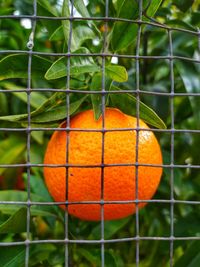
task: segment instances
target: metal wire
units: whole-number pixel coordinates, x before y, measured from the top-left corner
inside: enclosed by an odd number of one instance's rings
[[[68,133],[66,136],[66,167],[65,165],[66,173],[66,200],[65,207],[66,205],[65,216],[65,242],[66,240],[65,247],[65,267],[69,267],[69,241],[68,243],[69,237],[69,225],[68,206],[68,190],[69,172],[69,168],[67,164],[68,164],[69,160],[69,152],[70,136]],[[68,56],[67,59],[67,63],[66,70],[67,74],[66,83],[66,91],[65,89],[66,95],[66,126],[65,130],[70,129],[70,99],[69,95],[70,81],[70,67],[71,63],[70,60],[70,56]],[[68,42],[67,46],[68,46],[67,54],[70,55],[71,51],[72,36],[72,32],[73,24],[72,26],[73,21],[71,19],[69,22],[69,35]],[[71,5],[70,16],[73,18],[74,1],[72,0]]]
[[[150,21],[143,20],[143,16],[147,16],[143,8],[143,1],[139,0],[139,12],[138,19],[134,20],[113,17],[109,16],[109,0],[105,1],[105,17],[78,17],[74,16],[74,0],[71,1],[70,17],[60,17],[38,16],[37,11],[37,0],[33,0],[33,15],[1,15],[0,20],[7,19],[13,20],[30,19],[32,23],[32,27],[27,46],[28,50],[0,50],[0,56],[16,54],[27,55],[28,59],[27,73],[28,75],[27,84],[27,88],[18,89],[14,88],[8,91],[0,88],[0,93],[7,93],[19,92],[27,94],[27,127],[23,128],[12,128],[4,127],[0,128],[0,132],[25,132],[27,139],[26,145],[27,149],[27,158],[26,163],[20,164],[1,164],[0,168],[8,168],[25,167],[27,170],[27,201],[0,201],[0,205],[16,205],[28,207],[27,208],[26,241],[4,242],[0,243],[0,247],[17,246],[26,246],[25,261],[25,267],[29,267],[30,246],[36,244],[63,244],[65,247],[65,266],[70,267],[70,259],[69,244],[84,244],[99,245],[101,248],[101,267],[105,267],[105,244],[110,244],[118,242],[135,242],[135,266],[140,267],[140,242],[143,240],[159,240],[169,242],[169,257],[170,267],[173,267],[174,257],[174,241],[193,240],[200,240],[200,236],[174,237],[174,204],[200,205],[200,201],[182,200],[178,200],[174,198],[174,172],[176,168],[189,169],[200,169],[200,165],[184,164],[175,164],[174,156],[175,134],[190,133],[200,134],[200,129],[175,129],[174,106],[174,99],[178,97],[193,96],[200,97],[200,93],[179,93],[175,92],[174,87],[175,80],[174,73],[174,60],[178,60],[196,63],[200,63],[200,59],[180,56],[174,54],[172,32],[182,32],[197,37],[200,41],[200,31],[194,31],[181,28],[171,27],[160,23],[150,18]],[[49,167],[54,168],[61,167],[65,167],[66,171],[66,201],[62,202],[43,202],[31,200],[30,181],[30,172],[32,167]],[[48,127],[33,127],[34,122],[31,117],[31,92],[66,92],[66,127],[62,128]],[[31,207],[34,205],[49,206],[66,204],[65,221],[65,235],[64,239],[43,240],[31,240],[30,226],[31,220]],[[31,132],[36,131],[53,131],[51,130],[64,131],[67,133],[66,142],[66,164],[35,164],[31,163],[30,155],[31,143]],[[69,228],[68,205],[72,205],[84,204],[98,204],[101,208],[101,235],[100,240],[69,239]],[[84,129],[70,127],[70,93],[91,94],[101,94],[102,103],[101,107],[102,115],[102,129]],[[67,76],[65,89],[51,88],[32,88],[32,59],[34,55],[49,57],[58,57],[65,56],[67,59],[66,70]],[[101,201],[68,201],[68,188],[69,168],[101,168]],[[69,149],[70,139],[68,133],[73,131],[96,132],[102,132],[102,147],[101,164],[91,165],[69,164]],[[67,53],[54,53],[33,51],[37,22],[41,20],[52,20],[69,21],[69,35]],[[128,93],[136,96],[136,110],[137,124],[136,128],[112,129],[105,129],[105,112],[106,98],[107,94],[123,94]],[[135,195],[135,200],[113,201],[106,201],[104,198],[104,175],[105,169],[114,166],[135,166],[135,182],[136,186]],[[135,236],[125,238],[109,239],[105,239],[104,208],[104,204],[123,204],[127,204],[134,203],[136,207],[135,222]],[[101,66],[102,80],[101,92],[93,90],[94,91],[70,89],[70,61],[72,57],[101,57],[102,67]],[[138,198],[138,170],[139,166],[150,166],[153,168],[162,168],[170,170],[170,199],[159,199],[143,200]],[[135,163],[129,163],[123,164],[119,163],[111,164],[105,164],[104,159],[105,133],[115,131],[129,131],[136,130],[136,158]],[[139,135],[140,131],[149,131],[169,134],[171,147],[171,156],[169,164],[142,164],[138,162],[138,153]],[[165,203],[170,205],[170,237],[156,236],[144,236],[140,235],[139,209],[138,207],[139,203]],[[170,108],[171,122],[170,129],[144,129],[139,126],[140,110],[140,99],[143,94],[145,95],[160,96],[170,98]],[[75,53],[71,51],[72,31],[74,21],[100,21],[104,23],[105,31],[103,35],[103,47],[101,53]],[[129,59],[135,61],[135,69],[136,89],[107,92],[105,86],[105,70],[106,58],[115,57],[121,59]],[[170,92],[163,92],[145,91],[140,88],[140,64],[141,60],[150,60],[166,60],[169,62],[170,76]],[[110,53],[107,48],[108,34],[107,30],[109,21],[117,22],[124,22],[138,25],[136,49],[135,55]],[[140,47],[142,27],[146,25],[152,26],[156,28],[163,29],[168,35],[168,39],[169,51],[168,55],[156,56],[140,55]]]
[[[32,75],[31,76],[32,68],[32,54],[33,53],[29,53],[28,58],[28,69],[27,90],[27,113],[28,115],[27,120],[28,124],[27,131],[27,164],[29,165],[30,164],[30,159],[31,139],[31,130],[30,132],[31,125],[31,107],[30,103],[31,99]],[[31,201],[30,180],[30,174],[31,170],[30,166],[29,166],[27,166],[27,225],[27,230],[26,228],[27,236],[25,242],[26,246],[25,261],[25,267],[26,267],[30,266],[29,265],[30,243],[30,224],[31,212],[30,205]],[[31,31],[27,45],[27,49],[28,48],[30,52],[33,50],[34,45],[34,41],[36,26],[36,21],[32,19],[32,31]],[[36,16],[37,14],[37,2],[38,1],[34,0],[33,5],[33,15]]]
[[[139,132],[140,126],[139,122],[140,116],[140,62],[138,58],[135,59],[136,77],[136,100],[137,98],[136,107],[136,117],[137,121],[136,123],[137,127],[136,134],[136,138],[135,159],[135,164],[136,162],[135,171],[135,192],[136,204],[135,206],[136,210],[135,214],[136,226],[135,224],[136,232],[136,237],[138,238],[136,241],[136,267],[139,267],[139,263],[140,259],[139,257],[140,249],[139,238],[140,234],[139,223],[139,206],[138,199],[139,201],[138,183],[139,165],[138,167],[139,151]],[[138,25],[137,39],[136,42],[136,57],[138,57],[140,53],[141,32],[142,28],[140,22]],[[144,0],[142,0],[140,1],[139,2],[139,14],[138,18],[141,23],[142,19],[143,1]]]
[[[105,88],[105,68],[106,58],[102,56],[102,69],[101,67],[102,77],[101,100],[102,124],[102,141],[101,150],[102,148],[101,157],[101,197],[101,202],[100,200],[101,208],[101,267],[105,267],[105,248],[104,239],[105,241],[104,234],[104,185],[104,169],[105,171],[104,164],[104,158],[105,138],[105,101],[105,96],[104,92],[106,91]],[[106,19],[103,26],[105,29],[103,36],[103,46],[102,53],[105,53],[107,50],[107,32],[108,24]],[[109,0],[105,0],[105,18],[108,18],[108,12]]]
[[[171,129],[174,129],[174,84],[174,75],[173,60],[171,59],[169,63],[170,65],[170,75],[171,91],[170,105],[171,119]],[[173,237],[174,237],[174,205],[173,201],[170,205],[170,236]],[[170,173],[170,188],[171,186],[170,199],[173,200],[174,200],[174,170],[175,169],[171,168]],[[171,160],[170,164],[174,164],[174,134],[172,131],[171,136]],[[174,266],[173,265],[174,244],[174,241],[173,238],[170,242],[170,267]],[[173,52],[172,37],[170,29],[168,32],[169,40],[169,54],[173,56]]]

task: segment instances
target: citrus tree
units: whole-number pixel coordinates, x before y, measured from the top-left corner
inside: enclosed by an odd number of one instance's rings
[[[115,242],[107,242],[104,246],[105,266],[136,266],[136,250],[138,246],[134,238],[138,234],[141,238],[139,244],[140,266],[170,266],[170,235],[178,239],[173,242],[173,262],[175,267],[184,266],[196,267],[200,265],[199,218],[199,192],[200,188],[199,159],[199,127],[200,123],[199,100],[200,81],[198,28],[200,24],[200,1],[143,0],[142,11],[138,1],[121,0],[105,1],[98,0],[88,1],[77,0],[73,1],[37,0],[37,10],[33,5],[33,1],[25,0],[1,0],[0,7],[1,24],[0,33],[0,148],[0,243],[10,242],[6,247],[0,246],[1,266],[24,266],[28,254],[29,266],[65,266],[66,246],[63,241],[66,237],[73,241],[66,247],[69,251],[69,266],[101,266],[102,258],[101,242],[89,244],[75,240],[100,240],[102,236],[102,222],[87,222],[69,215],[57,205],[43,204],[53,202],[44,181],[43,165],[46,148],[54,128],[58,127],[63,120],[69,123],[69,117],[73,119],[75,115],[88,110],[93,110],[95,122],[99,120],[105,107],[116,108],[128,116],[138,116],[154,130],[162,150],[164,168],[161,181],[155,196],[158,201],[148,205],[139,211],[139,219],[134,215],[122,219],[104,221],[104,239],[109,240],[117,239]],[[29,246],[29,256],[23,241],[33,241]],[[38,240],[51,240],[42,245]],[[38,18],[31,21],[34,11]],[[169,202],[173,197],[176,201],[173,205]],[[27,208],[27,200],[34,203]],[[145,23],[136,23],[139,17]],[[185,239],[192,236],[194,241]],[[169,132],[174,128],[180,131]],[[152,148],[149,157],[155,152]],[[169,56],[175,56],[172,62]],[[74,16],[73,20],[65,19]],[[103,19],[108,15],[111,19]],[[23,243],[14,245],[18,241]]]

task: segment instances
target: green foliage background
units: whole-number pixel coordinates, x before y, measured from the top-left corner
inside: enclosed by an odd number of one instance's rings
[[[200,142],[199,133],[193,130],[200,130],[200,61],[199,41],[197,32],[200,26],[200,0],[187,1],[159,0],[148,1],[143,0],[143,20],[148,23],[141,26],[141,40],[139,53],[147,58],[140,59],[140,117],[152,127],[163,129],[170,129],[173,121],[171,112],[172,104],[174,108],[174,127],[178,130],[174,134],[174,159],[175,169],[165,168],[160,186],[155,196],[156,199],[170,200],[173,192],[174,199],[178,201],[174,205],[174,237],[181,238],[174,241],[173,267],[200,267],[200,174],[199,170],[200,162],[199,152]],[[85,109],[94,108],[96,120],[101,114],[102,100],[100,94],[83,94],[84,91],[102,91],[102,64],[105,64],[105,90],[111,92],[106,98],[106,105],[117,107],[127,114],[136,115],[137,98],[127,91],[136,89],[136,60],[127,56],[136,54],[136,43],[139,27],[134,23],[110,20],[106,22],[98,18],[105,17],[105,1],[99,0],[84,1],[74,0],[74,7],[75,16],[80,16],[80,20],[73,20],[73,29],[69,47],[70,20],[41,19],[37,20],[33,50],[42,54],[32,56],[30,101],[31,109],[31,127],[41,128],[56,127],[66,118],[66,94],[64,90],[68,85],[71,90],[69,112],[71,116]],[[28,197],[27,191],[29,170],[24,167],[28,155],[32,164],[42,164],[45,148],[52,131],[31,131],[31,142],[30,155],[27,154],[27,133],[25,129],[28,125],[27,103],[28,97],[26,91],[28,78],[27,73],[28,64],[27,45],[31,31],[28,25],[31,20],[2,18],[0,24],[0,164],[5,166],[0,167],[0,201],[9,201],[26,202]],[[1,266],[25,266],[26,249],[24,245],[2,247],[3,243],[29,240],[65,240],[65,214],[56,206],[30,205],[30,233],[27,237],[27,205],[0,204],[0,252]],[[140,239],[140,267],[156,267],[170,266],[170,241],[163,239],[170,237],[172,224],[170,201],[156,203],[151,203],[139,212]],[[30,245],[29,266],[64,266],[65,258],[65,245],[51,242],[47,244],[34,243]],[[124,242],[105,243],[105,267],[135,267],[136,242],[124,240]],[[71,242],[69,246],[69,267],[101,266],[101,244],[91,245]],[[84,222],[69,216],[69,239],[74,240],[101,240],[101,223]],[[122,220],[105,222],[105,239],[131,238],[136,236],[135,215]],[[43,180],[42,167],[35,166],[30,168],[30,201],[39,202],[52,201]],[[120,0],[109,0],[109,16],[113,18],[122,18],[137,21],[139,12],[138,1]],[[62,1],[53,0],[49,1],[37,0],[37,15],[51,17],[69,17],[71,5],[68,0]],[[33,15],[33,0],[1,0],[0,5],[0,16],[13,15]],[[173,28],[172,34],[174,78],[174,91],[181,94],[170,99],[171,85],[170,79],[169,42],[168,32],[165,28],[148,24],[152,21]],[[162,148],[164,164],[169,165],[171,161],[171,135],[168,131],[156,133]],[[77,56],[70,56],[70,80],[66,81],[69,71],[66,67],[69,59],[59,54],[65,53],[69,50]],[[107,56],[104,63],[99,54],[103,52],[120,56],[114,65],[112,56]],[[81,17],[95,17],[97,20],[81,20]],[[162,237],[161,239],[149,240],[143,237]],[[173,171],[174,178],[173,187],[171,176]],[[84,53],[95,54],[85,57]],[[52,89],[62,89],[57,93]],[[14,166],[7,169],[8,163]],[[20,131],[11,131],[17,127]],[[192,237],[192,241],[183,238]],[[5,132],[3,128],[11,128]],[[21,163],[21,167],[15,165]]]

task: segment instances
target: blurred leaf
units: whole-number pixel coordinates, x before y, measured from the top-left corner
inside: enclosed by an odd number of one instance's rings
[[[190,267],[196,267],[200,265],[200,243],[198,240],[196,241],[191,242],[191,244],[188,248],[188,249],[184,251],[184,253],[181,258],[179,258],[177,262],[174,265],[174,267],[181,267],[185,266]]]
[[[188,23],[184,22],[183,20],[177,19],[173,19],[172,21],[172,19],[166,22],[166,24],[170,26],[179,27],[185,29],[192,30],[190,31],[195,31],[195,27],[194,27]]]
[[[101,250],[93,249],[89,249],[79,248],[78,251],[78,253],[82,255],[83,257],[87,259],[87,261],[94,265],[95,263],[95,266],[100,267],[101,265]],[[113,267],[117,267],[118,266],[114,256],[112,252],[113,251],[108,251],[106,249],[104,254],[105,256],[105,266]]]
[[[7,56],[0,60],[0,81],[5,79],[18,78],[27,78],[28,76],[28,55],[17,54],[13,54]],[[34,77],[38,79],[43,78],[44,74],[51,64],[51,61],[50,61],[39,56],[33,55],[32,60],[32,78]]]
[[[104,238],[106,239],[110,239],[119,231],[130,221],[131,217],[130,216],[124,219],[112,221],[105,221],[104,224]],[[90,234],[90,237],[93,239],[100,239],[101,235],[101,224],[99,224],[94,228],[93,228]]]
[[[25,267],[25,263],[26,247],[22,245],[17,245],[19,246],[10,246],[5,249],[1,249],[0,252],[1,263],[1,267]],[[56,249],[55,245],[51,244],[47,244],[43,245],[42,244],[38,244],[36,245],[30,246],[29,259],[29,266],[35,266],[35,264],[40,263],[44,260],[49,258],[51,252],[55,251]]]
[[[49,39],[51,41],[58,41],[63,40],[64,36],[63,31],[63,26],[62,25],[58,27],[52,34]]]
[[[127,114],[132,116],[136,116],[136,108],[137,100],[133,95],[126,93],[118,93],[120,94],[115,93],[111,93],[110,96],[112,104],[112,106],[118,108],[123,112]],[[151,125],[157,128],[166,129],[166,125],[165,124],[159,116],[150,108],[146,105],[140,101],[139,103],[140,103],[139,107],[140,107],[139,113],[140,119],[144,120],[146,123]],[[112,85],[110,89],[112,91],[122,91],[117,87]]]
[[[177,124],[183,122],[183,121],[191,116],[192,116],[193,112],[191,105],[191,102],[190,102],[188,97],[182,97],[177,105],[174,106],[177,107],[175,114],[175,121]],[[187,108],[187,109],[185,108],[186,106]]]
[[[117,42],[115,37],[113,37],[112,42],[112,47],[115,53],[116,52],[120,50],[124,49],[128,46],[135,41],[137,35],[137,31],[138,29],[137,25],[128,23],[128,24],[126,27],[126,29],[124,29],[125,27],[123,24],[128,22],[115,22],[117,23],[113,31],[113,35],[115,36],[119,36],[121,37],[119,41],[118,39]]]
[[[14,7],[9,7],[3,6],[0,10],[0,15],[9,15],[14,11]]]
[[[17,164],[23,158],[23,154],[25,151],[26,147],[26,143],[25,139],[20,136],[16,135],[10,135],[9,137],[3,140],[0,140],[0,164]],[[6,167],[4,168],[0,168],[0,175],[2,175],[7,168]]]
[[[37,266],[41,265],[41,261],[42,262],[49,259],[51,253],[55,251],[56,251],[56,246],[54,244],[50,244],[46,243],[48,244],[39,244],[33,245],[30,249],[30,266]]]
[[[44,140],[44,131],[31,131],[31,136],[38,144],[42,145]]]
[[[114,25],[113,29],[111,42],[113,50],[116,51],[123,49],[130,45],[132,43],[133,43],[137,35],[138,26],[134,23],[117,21]],[[118,16],[120,18],[131,19],[133,20],[138,18],[139,13],[139,9],[138,4],[136,1],[124,0],[123,4],[121,6]]]
[[[27,209],[24,207],[23,207],[19,209],[13,214],[3,223],[0,226],[0,233],[18,233],[25,232],[26,230],[26,225]]]
[[[46,11],[54,16],[58,16],[59,15],[57,11],[54,7],[55,6],[52,6],[50,2],[45,0],[37,0],[37,3],[43,7]]]
[[[192,25],[196,25],[196,26],[200,27],[200,18],[199,20],[200,15],[200,11],[196,11],[198,12],[193,12],[191,15],[191,23]]]
[[[94,74],[91,82],[90,89],[92,91],[100,91],[100,94],[91,94],[91,99],[94,112],[95,120],[98,120],[102,113],[102,93],[101,95],[102,89],[102,73],[96,73],[98,74]],[[105,90],[109,90],[112,80],[106,76],[105,77]],[[105,96],[105,103],[106,103],[108,98],[108,94],[106,95]]]
[[[20,267],[24,267],[25,265],[25,255],[26,251],[25,246],[10,246],[5,249],[1,249],[0,251],[1,265],[3,267],[16,267],[16,266]]]
[[[186,64],[178,60],[176,60],[175,63],[176,68],[182,80],[185,87],[186,92],[191,93],[199,93],[200,91],[200,82],[199,75],[200,73],[195,69],[195,65],[193,63],[187,62]],[[200,99],[199,97],[195,97],[191,96],[189,98],[193,109],[194,115],[196,119],[197,126],[196,126],[197,128],[200,123],[200,112],[199,108],[200,104]]]
[[[4,191],[0,191],[0,201],[20,201],[22,202],[27,201],[27,192],[23,191],[13,190],[2,190]],[[14,205],[9,205],[10,206],[7,206],[9,210],[9,207],[13,208],[11,207]],[[4,205],[0,205],[0,210],[2,210],[2,206]],[[15,206],[13,210],[17,209],[15,208]],[[9,214],[11,213],[7,213],[5,214]]]
[[[191,8],[194,2],[194,0],[186,1],[188,0],[173,0],[173,4],[177,6],[175,7],[178,7],[182,12],[186,12],[189,8]]]
[[[189,212],[186,216],[182,216],[177,218],[174,226],[175,234],[176,237],[181,237],[196,236],[200,234],[199,221],[200,218],[199,213],[195,214],[196,213]],[[186,210],[184,206],[180,206],[180,207],[185,214]],[[189,199],[186,197],[182,199],[185,200]],[[182,192],[181,188],[178,189]],[[181,184],[183,184],[183,181],[181,181]],[[193,225],[192,226],[192,227],[189,226]]]
[[[49,1],[43,0],[38,0],[37,3],[38,3],[37,8],[37,13],[39,16],[50,17],[55,17],[59,16],[59,14],[56,9],[55,6],[52,6]],[[58,20],[50,20],[42,19],[40,22],[45,26],[48,31],[50,35],[61,25],[61,22]]]
[[[147,9],[146,14],[150,17],[154,16],[154,15],[158,9],[162,2],[162,0],[154,0],[150,1],[148,0],[144,0],[144,1],[143,5],[146,6]]]
[[[113,3],[115,7],[116,11],[119,11],[121,7],[122,3],[123,5],[124,0],[113,0]]]
[[[4,93],[0,93],[0,115],[6,115],[8,112],[8,104],[6,96]]]
[[[28,115],[27,117],[27,114],[16,114],[18,115],[13,115],[1,116],[0,119],[1,120],[5,121],[14,122],[20,121],[26,119],[27,119]]]
[[[31,192],[32,192],[37,195],[42,197],[43,198],[47,200],[45,201],[52,201],[52,198],[48,191],[48,190],[44,182],[44,180],[37,176],[38,177],[31,175],[30,182]]]
[[[15,0],[14,3],[15,8],[18,10],[19,10],[20,14],[24,14],[31,15],[33,14],[33,6],[31,2],[30,1],[26,1],[26,0],[22,2],[23,1],[17,0]]]
[[[114,81],[119,82],[123,82],[127,81],[128,77],[128,74],[125,68],[125,67],[117,65],[111,64],[110,65],[106,65],[106,68],[105,66],[107,76],[108,76]]]

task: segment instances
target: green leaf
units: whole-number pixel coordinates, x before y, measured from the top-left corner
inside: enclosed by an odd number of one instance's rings
[[[75,0],[74,3],[74,5],[78,12],[84,17],[90,17],[90,15],[85,5],[83,0]]]
[[[0,252],[1,263],[1,267],[24,267],[25,265],[25,261],[26,249],[25,245],[20,245],[16,246],[10,246],[5,249],[1,249]],[[34,245],[30,246],[29,259],[29,266],[35,266],[45,260],[48,259],[51,253],[56,250],[56,246],[52,244],[43,244],[45,245],[39,244]]]
[[[110,77],[113,81],[119,82],[123,82],[127,81],[128,77],[128,74],[125,67],[117,65],[111,64],[110,65],[106,65],[105,70],[106,68],[106,75]]]
[[[28,118],[27,114],[19,114],[15,115],[12,115],[2,116],[1,115],[0,120],[5,121],[14,122],[21,121]]]
[[[167,20],[166,25],[177,27],[179,27],[185,29],[192,30],[190,31],[195,31],[195,27],[194,27],[188,23],[184,22],[183,20],[177,19],[173,19],[172,21],[172,19],[168,21]]]
[[[22,202],[27,201],[27,193],[25,191],[9,190],[3,190],[1,191],[0,192],[0,201],[20,201]],[[12,207],[12,206],[15,208],[12,210],[16,210],[16,205],[11,205],[7,205],[8,211],[10,210],[9,207],[13,208]],[[1,204],[0,207],[0,211],[2,211],[2,207],[5,206]],[[10,213],[6,211],[5,215],[6,214],[10,214]]]
[[[111,93],[110,96],[112,104],[112,106],[118,108],[123,112],[127,114],[132,116],[136,116],[136,107],[137,99],[133,96],[131,94],[125,93],[119,93],[121,94],[115,93]],[[140,106],[139,114],[140,118],[146,122],[147,123],[157,128],[165,129],[166,127],[165,123],[162,120],[154,111],[142,102],[140,100],[139,104],[140,102],[139,108]],[[112,91],[122,91],[117,87],[112,85],[110,89]]]
[[[180,60],[176,60],[175,62],[175,66],[182,80],[185,87],[186,92],[191,93],[199,93],[200,91],[200,86],[199,71],[196,69],[194,64],[189,62],[185,63],[181,62]],[[200,122],[200,112],[199,108],[200,104],[200,98],[198,97],[190,96],[189,98],[195,119],[197,125],[196,126],[198,129]]]
[[[127,217],[127,218],[119,220],[111,221],[105,221],[104,226],[104,235],[105,239],[110,239],[119,231],[130,221],[131,217]],[[91,239],[100,239],[101,235],[101,224],[99,224],[94,228],[93,229],[90,234]]]
[[[113,0],[114,8],[115,6],[116,11],[119,11],[121,7],[122,3],[123,5],[124,0]]]
[[[49,123],[54,121],[58,121],[66,118],[67,114],[66,99],[66,95],[63,91],[63,93],[57,92],[49,99],[42,105],[37,109],[35,111],[31,112],[31,122],[34,123]],[[1,116],[0,119],[1,120],[13,122],[22,122],[25,127],[27,124],[25,120],[28,118],[28,114],[18,114],[20,115]],[[73,115],[79,108],[84,101],[86,100],[87,96],[88,95],[84,95],[83,97],[70,103],[70,108],[69,115]]]
[[[38,144],[42,145],[44,141],[44,131],[31,131],[31,136]]]
[[[99,249],[89,249],[79,248],[77,252],[89,262],[93,265],[100,267],[101,265],[101,250]],[[112,250],[105,250],[104,254],[105,258],[105,266],[113,267],[117,267],[118,266],[113,253]]]
[[[27,200],[27,192],[23,191],[11,190],[3,190],[1,191],[0,192],[0,201],[9,201],[26,202]],[[31,207],[31,216],[44,216],[57,218],[57,214],[53,206],[37,205],[39,206],[33,205]],[[18,204],[14,205],[4,204],[0,204],[0,211],[4,214],[12,215],[14,213],[22,207],[24,207],[24,209],[26,205],[20,205]],[[31,201],[39,202],[43,202],[48,201],[42,196],[40,196],[35,194],[31,194]]]
[[[2,84],[4,88],[11,91],[13,95],[14,95],[20,99],[24,102],[27,103],[28,98],[27,97],[27,93],[25,92],[12,92],[13,89],[18,90],[25,90],[25,88],[23,88],[13,83],[6,81],[7,82],[3,82]],[[39,92],[31,92],[30,103],[30,104],[33,108],[37,108],[47,99],[45,95]]]
[[[77,48],[78,48],[83,44],[85,40],[93,39],[97,37],[96,32],[93,31],[90,27],[85,24],[78,23],[74,29],[73,30],[74,35],[72,36],[74,36],[74,40],[76,44]]]
[[[81,15],[83,17],[90,17],[90,15],[86,6],[85,5],[83,0],[75,0],[74,3],[74,5],[76,9]],[[95,22],[91,21],[88,21],[87,23],[88,25],[93,27],[94,33],[95,31],[96,36],[101,34],[100,33],[100,32],[97,27]],[[80,25],[80,20],[78,24]]]
[[[38,4],[42,6],[46,11],[47,12],[52,15],[56,17],[57,16],[59,15],[56,9],[54,8],[53,7],[50,3],[49,1],[43,0],[37,0]]]
[[[42,128],[40,127],[45,128],[54,128],[58,127],[59,122],[54,122],[38,123],[32,123],[31,121],[31,127],[34,128]],[[23,121],[17,122],[23,127],[27,127],[28,125],[28,123]]]
[[[92,58],[93,57],[87,56],[89,57],[83,56],[74,56],[73,58],[73,53],[70,60],[70,74],[71,76],[75,76],[86,73],[92,73],[100,71],[100,67],[97,66],[94,62]],[[51,66],[47,71],[44,77],[48,80],[56,79],[61,78],[67,76],[68,72],[67,65],[67,58],[65,57],[61,57],[61,58],[54,62]],[[85,48],[81,48],[74,52],[78,53],[82,53],[86,54],[90,52]]]
[[[173,4],[177,6],[182,12],[186,12],[189,8],[191,8],[194,2],[194,0],[186,1],[188,0],[175,0],[177,1],[173,1]]]
[[[69,39],[70,41],[70,50],[73,51],[77,49],[78,49],[78,47],[74,39],[74,37],[73,30],[71,35],[70,37],[70,30],[72,30],[72,29],[69,28],[72,27],[72,23],[70,26],[70,20],[66,19],[67,20],[62,20],[63,30],[65,38],[65,40],[68,47],[69,43]],[[63,3],[62,12],[62,16],[64,17],[68,17],[69,19],[70,15],[69,4],[69,0],[64,0]]]
[[[20,267],[24,267],[25,265],[25,246],[11,246],[4,249],[0,249],[1,266],[4,267],[16,267],[16,266]]]
[[[24,207],[23,207],[19,209],[13,214],[3,223],[0,226],[0,233],[18,233],[25,232],[26,230],[26,225],[27,209]]]
[[[136,24],[122,21],[124,22],[117,21],[119,22],[115,22],[113,29],[111,43],[114,51],[118,51],[125,48],[131,44],[132,43],[133,43],[137,35],[138,27]],[[118,17],[120,18],[131,19],[133,20],[138,18],[139,13],[139,9],[138,4],[136,1],[124,0],[123,4],[121,6],[120,11]]]
[[[44,182],[44,179],[40,178],[41,177],[31,175],[30,182],[31,192],[32,192],[36,195],[40,196],[45,199],[47,200],[45,201],[52,201],[52,197],[50,195]]]
[[[191,24],[196,26],[200,27],[200,20],[199,19],[200,15],[200,11],[195,11],[197,12],[193,12],[191,15]]]
[[[0,81],[2,80],[14,78],[27,78],[28,76],[28,55],[17,54],[13,54],[7,56],[0,60]],[[43,58],[42,57],[33,55],[32,60],[32,77],[34,77],[38,79],[43,78],[44,74],[49,67],[50,67],[51,63],[50,61]]]
[[[98,120],[102,113],[102,94],[91,94],[91,99],[94,112],[95,120]],[[90,85],[90,90],[93,91],[102,91],[102,73],[96,73],[98,74],[94,74]],[[109,90],[112,80],[108,77],[105,76],[105,90]],[[105,97],[105,103],[107,102],[108,96],[107,94]]]
[[[200,265],[200,242],[198,241],[193,241],[189,247],[184,252],[184,253],[181,258],[179,258],[177,262],[174,265],[174,267],[181,267],[185,266],[190,267],[196,267]]]
[[[143,4],[144,6],[147,5],[148,7],[147,11],[146,12],[149,17],[155,16],[154,15],[158,9],[162,2],[162,0],[154,0],[148,1],[150,0],[145,0]]]
[[[65,98],[65,100],[63,104],[63,99],[58,101],[56,104],[49,109],[41,108],[40,109],[35,111],[32,116],[32,122],[37,123],[43,123],[53,121],[58,121],[66,118],[67,116],[66,96],[65,92],[64,94],[63,92],[62,94]],[[75,101],[70,103],[69,114],[69,115],[73,115],[79,108],[84,101],[86,100],[87,96],[86,94],[79,99]],[[59,98],[61,94],[60,94],[58,93],[55,98],[58,96],[57,100]],[[44,103],[44,105],[43,107],[46,105]],[[49,101],[52,101],[52,97],[51,100]]]
[[[9,137],[5,139],[0,141],[0,164],[14,164],[19,163],[19,161],[23,158],[23,154],[25,151],[26,147],[26,143],[25,139],[17,135],[10,135]],[[2,175],[7,168],[0,168],[0,175]]]
[[[117,21],[119,22],[115,22],[113,29],[111,43],[112,47],[114,51],[118,51],[126,48],[135,41],[138,31],[138,25],[134,23],[127,22],[123,22]],[[136,1],[124,0],[122,4],[120,0],[120,5],[121,7],[118,16],[119,18],[123,18],[131,20],[135,20],[138,19],[139,13],[139,8],[138,1]],[[143,5],[144,9],[147,9],[146,12],[149,17],[151,17],[155,14],[159,7],[162,2],[162,0],[154,0],[150,1],[148,0],[144,0]]]
[[[66,105],[62,106],[58,106],[49,110],[42,112],[42,113],[32,117],[32,122],[37,123],[44,123],[54,121],[58,121],[66,118],[67,114],[67,109]],[[88,95],[84,96],[78,100],[71,103],[70,102],[70,106],[69,115],[73,115],[79,108],[84,101],[86,100],[87,96]]]
[[[49,98],[44,102],[43,102],[41,106],[39,106],[36,110],[31,113],[32,116],[34,116],[53,108],[60,106],[64,104],[66,104],[66,94],[63,90],[63,92],[56,92]]]
[[[67,63],[67,59],[64,57],[61,58],[55,62],[53,64],[48,70],[45,75],[45,77],[47,80],[58,79],[64,77],[68,75]],[[93,64],[94,65],[89,64],[91,65],[84,65],[74,66],[70,66],[70,75],[75,76],[73,75],[78,75],[86,73],[91,73],[98,72],[100,69],[97,65]]]
[[[49,259],[50,256],[52,252],[56,251],[56,246],[53,244],[37,244],[32,246],[31,245],[30,252],[30,266],[41,266],[41,263],[44,262]]]
[[[54,6],[50,4],[50,1],[42,0],[38,0],[37,3],[38,3],[37,8],[37,13],[39,16],[54,17],[58,17],[59,15],[59,14]],[[49,33],[50,35],[60,26],[61,22],[58,20],[50,20],[42,19],[41,22],[45,27]]]
[[[85,40],[92,39],[96,38],[99,33],[99,32],[96,26],[93,22],[81,21],[76,22],[78,23],[73,23],[73,28],[71,38],[71,47],[70,45],[71,51],[72,51],[76,50],[81,47]],[[69,20],[62,20],[62,25],[57,28],[52,34],[50,38],[51,41],[65,40],[68,46],[70,30],[70,24]],[[88,15],[85,17],[90,17],[90,16],[82,0],[75,1],[75,5],[81,13],[81,14]],[[70,17],[69,16],[70,13],[68,5],[67,8],[65,5],[65,12],[62,14],[66,13],[66,17]],[[63,3],[63,8],[65,4],[67,3]]]
[[[0,93],[0,115],[6,115],[8,112],[8,102],[5,94],[4,93]]]
[[[51,41],[59,41],[64,39],[63,26],[62,25],[58,27],[52,34],[49,39]]]

